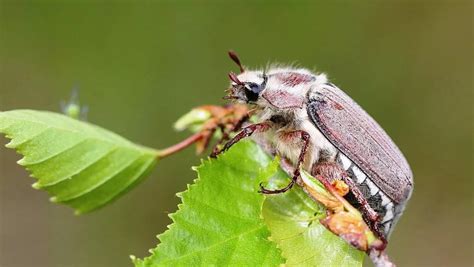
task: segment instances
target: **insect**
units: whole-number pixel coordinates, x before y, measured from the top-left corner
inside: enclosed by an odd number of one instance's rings
[[[274,190],[267,189],[261,184],[260,193],[273,194],[283,193],[292,188],[300,175],[300,167],[314,175],[332,182],[337,179],[341,179],[349,186],[350,191],[345,197],[353,206],[360,210],[369,226],[385,244],[387,239],[401,215],[413,189],[413,176],[406,159],[388,135],[370,115],[338,87],[329,82],[325,74],[315,74],[306,69],[286,67],[275,67],[264,70],[245,70],[235,52],[229,52],[230,58],[240,67],[240,74],[229,73],[231,84],[227,98],[239,103],[247,104],[252,109],[258,123],[248,125],[226,143],[221,152],[226,150],[242,139],[258,133],[271,142],[278,154],[291,162],[295,167],[292,180],[286,187]]]

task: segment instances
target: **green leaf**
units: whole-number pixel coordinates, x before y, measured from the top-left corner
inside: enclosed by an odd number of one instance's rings
[[[136,266],[277,266],[284,262],[275,244],[267,239],[270,234],[261,216],[261,210],[265,197],[257,192],[259,182],[271,177],[277,170],[278,162],[272,162],[268,156],[257,146],[251,142],[241,142],[216,160],[206,160],[197,168],[198,176],[193,185],[188,186],[188,190],[178,195],[182,200],[178,211],[170,216],[174,222],[165,233],[159,235],[160,243],[152,252],[151,256],[142,260],[132,258]]]
[[[118,135],[97,126],[70,118],[64,115],[50,112],[27,110],[14,110],[0,113],[0,132],[5,134],[11,141],[5,146],[14,149],[24,157],[18,163],[26,168],[38,180],[32,187],[45,190],[52,196],[51,201],[65,204],[74,208],[77,213],[88,212],[102,206],[116,198],[141,180],[156,162],[156,151],[134,144]]]
[[[287,266],[362,266],[363,259],[365,254],[351,246],[341,238],[332,233],[319,223],[319,219],[325,218],[325,208],[321,205],[312,200],[300,187],[296,186],[283,194],[273,195],[269,195],[266,200],[263,207],[263,214],[265,221],[271,232],[272,240],[276,242],[281,250]],[[279,188],[283,187],[290,181],[288,175],[280,169],[276,175],[272,178],[269,186]],[[321,190],[324,190],[322,185],[320,185]]]
[[[170,216],[174,222],[165,233],[158,236],[161,242],[152,252],[151,256],[142,260],[132,257],[136,267],[153,266],[223,266],[227,265],[246,266],[279,266],[285,261],[287,266],[361,266],[364,254],[350,246],[319,223],[319,219],[324,217],[325,209],[311,199],[297,186],[284,194],[265,196],[258,193],[258,184],[271,179],[270,186],[281,187],[287,184],[291,179],[279,168],[279,159],[272,161],[254,142],[240,142],[216,160],[206,161],[197,169],[199,178],[183,193],[179,194],[183,202],[176,213]],[[267,237],[273,242],[268,242]]]

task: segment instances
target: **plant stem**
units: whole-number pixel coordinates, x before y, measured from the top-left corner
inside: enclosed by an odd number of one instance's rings
[[[177,152],[182,150],[187,147],[200,140],[204,137],[203,136],[202,132],[195,134],[176,144],[165,149],[161,150],[157,153],[157,157],[160,159],[164,158]]]

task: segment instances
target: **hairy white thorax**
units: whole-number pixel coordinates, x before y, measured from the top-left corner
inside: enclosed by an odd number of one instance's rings
[[[258,122],[268,122],[275,116],[281,116],[286,123],[271,123],[272,128],[264,133],[265,139],[270,141],[281,156],[285,157],[295,164],[300,154],[303,144],[302,140],[297,136],[291,136],[291,133],[300,130],[307,132],[310,136],[310,142],[304,163],[303,168],[310,172],[313,164],[322,158],[329,161],[334,161],[338,150],[333,146],[311,121],[308,116],[306,102],[300,107],[296,108],[280,108],[276,107],[270,103],[263,97],[259,97],[255,104],[255,115]],[[269,69],[265,74],[269,77],[265,88],[262,92],[262,94],[269,91],[286,91],[302,97],[306,100],[308,95],[316,91],[327,82],[326,74],[314,74],[306,69],[297,69],[281,67]],[[313,80],[309,83],[303,83],[290,86],[283,84],[280,79],[274,78],[280,73],[297,73],[312,76]],[[259,84],[263,82],[263,71],[246,71],[238,76],[239,80],[249,82],[253,82]]]

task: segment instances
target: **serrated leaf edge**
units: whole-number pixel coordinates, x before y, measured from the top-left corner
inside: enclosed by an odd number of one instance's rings
[[[145,263],[146,259],[150,258],[154,255],[154,251],[158,249],[162,245],[160,237],[164,235],[173,228],[178,226],[177,225],[173,217],[179,212],[181,212],[184,205],[184,195],[190,191],[194,187],[198,186],[201,180],[199,169],[204,167],[208,164],[212,164],[212,162],[220,159],[225,154],[219,154],[216,158],[212,158],[208,157],[200,160],[200,165],[196,166],[192,166],[191,169],[197,173],[197,177],[193,179],[191,184],[187,184],[186,189],[182,191],[175,194],[181,201],[177,206],[177,210],[174,212],[167,215],[171,219],[171,223],[166,226],[167,230],[155,236],[160,241],[158,245],[148,250],[151,255],[141,259],[133,255],[128,255],[134,265]],[[265,199],[261,203],[259,208],[260,210],[259,214],[259,218],[263,224],[262,226],[248,231],[241,235],[247,234],[250,232],[256,231],[264,229],[268,232],[267,241],[275,245],[275,246],[279,252],[280,258],[284,261],[282,264],[286,263],[286,259],[283,257],[281,249],[276,242],[271,239],[271,232],[265,222],[263,216],[262,212],[263,206]],[[239,237],[231,237],[209,247],[213,247],[220,244]],[[266,169],[270,165],[275,163],[273,162],[277,159],[270,161],[268,165],[261,169]],[[199,251],[195,251],[192,253],[186,255],[180,258],[183,258]],[[259,171],[259,177],[263,172],[264,171]]]

